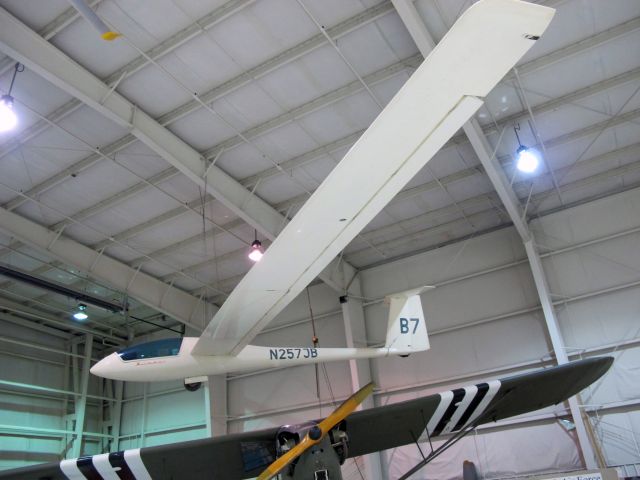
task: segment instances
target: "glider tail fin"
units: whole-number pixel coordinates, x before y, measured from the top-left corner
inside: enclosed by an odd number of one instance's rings
[[[425,318],[420,295],[424,291],[435,287],[422,287],[387,296],[384,301],[389,304],[389,317],[385,348],[392,349],[391,353],[406,354],[430,349]]]

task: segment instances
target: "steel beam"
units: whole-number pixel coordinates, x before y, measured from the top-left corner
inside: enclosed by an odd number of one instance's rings
[[[331,91],[267,121],[242,132],[242,137],[249,139],[254,139],[284,125],[355,94],[364,90],[362,81],[356,80],[338,89]],[[367,85],[375,85],[387,80],[404,71],[408,68],[417,68],[422,61],[422,55],[414,55],[383,68],[363,78]],[[212,159],[221,152],[229,150],[244,143],[243,139],[238,136],[234,136],[206,150],[203,154],[207,159]]]
[[[61,89],[80,100],[117,124],[130,130],[134,136],[144,143],[200,187],[207,188],[229,208],[254,227],[259,229],[266,235],[275,236],[282,223],[282,217],[266,203],[251,194],[228,175],[216,166],[212,166],[206,179],[204,177],[207,166],[203,157],[191,147],[117,92],[112,92],[110,87],[39,36],[2,8],[0,14],[0,49]]]
[[[532,273],[539,296],[547,328],[557,363],[561,365],[569,362],[568,356],[560,327],[551,298],[551,294],[547,282],[541,259],[533,238],[524,241],[524,243]],[[587,469],[592,469],[600,467],[597,463],[595,453],[591,441],[595,440],[589,436],[576,396],[572,396],[568,401],[571,413],[576,429],[577,435]]]
[[[148,146],[200,187],[209,189],[215,197],[242,219],[271,239],[275,238],[286,221],[282,215],[215,165],[209,164],[199,153],[136,106],[39,36],[3,9],[0,9],[0,50],[17,59],[55,85],[79,99],[116,123],[130,130],[132,134]],[[336,271],[335,265],[331,265],[319,276],[337,291],[343,288],[339,278],[333,278],[330,273]]]
[[[82,450],[86,410],[89,378],[91,363],[91,356],[93,341],[93,336],[87,333],[84,338],[84,347],[80,387],[80,397],[75,399],[75,418],[74,439],[71,451],[71,458],[79,458],[82,454]]]
[[[193,318],[209,318],[213,313],[214,307],[205,303],[183,291],[166,284],[155,278],[85,246],[69,238],[51,231],[27,219],[7,210],[0,208],[0,229],[13,237],[30,246],[44,252],[58,260],[90,275],[129,294],[146,305],[170,316],[196,330],[201,330],[203,325],[193,322]]]
[[[640,16],[622,23],[561,48],[523,64],[517,67],[520,75],[525,75],[549,66],[553,64],[567,59],[571,57],[600,46],[618,38],[633,32],[640,28]],[[507,78],[514,77],[511,73]]]
[[[519,69],[521,75],[543,68],[562,59],[562,55],[573,55],[589,50],[618,37],[629,33],[640,27],[637,19],[616,26],[584,41],[580,41],[527,63],[523,64]],[[284,65],[306,52],[305,48],[311,47],[315,48],[316,41],[302,44],[278,55],[249,71],[255,76],[260,76]],[[26,193],[30,196],[37,196],[53,186],[65,180],[72,171],[77,172],[89,167],[100,159],[100,155],[93,155],[69,167],[69,172],[65,171],[46,180]],[[374,19],[381,13],[375,10],[368,13],[349,19],[335,27],[335,31],[329,29],[336,38]],[[217,99],[243,85],[248,81],[244,73],[215,89]],[[130,135],[110,145],[102,148],[105,153],[112,154],[128,146],[136,139]],[[45,127],[58,121],[71,112],[74,105],[65,105],[49,116],[49,122],[45,122]],[[183,116],[186,106],[182,106],[162,117],[163,125],[168,125],[172,121]],[[36,135],[24,136],[20,134],[20,141],[15,145],[10,142],[4,146],[0,148],[0,157]],[[11,209],[15,208],[25,201],[24,197],[16,197],[4,207]],[[137,58],[129,65],[122,68],[130,70],[138,63]],[[114,78],[119,76],[115,74],[105,79],[106,83],[111,84]],[[151,57],[157,58],[165,53],[159,52]],[[74,100],[75,105],[76,109],[82,103]],[[365,22],[359,25],[357,21]],[[319,34],[317,40],[322,40]]]
[[[438,209],[363,233],[362,237],[374,245],[377,249],[382,250],[391,245],[396,246],[445,231],[455,226],[468,223],[463,217],[444,224],[437,225],[409,234],[403,232],[401,237],[378,243],[374,241],[376,236],[388,236],[389,232],[399,228],[415,226],[459,211],[455,205],[449,205]],[[598,174],[583,178],[561,185],[560,189],[562,193],[566,192],[617,176],[621,176],[636,171],[640,169],[640,160]],[[640,152],[640,144],[635,144],[582,161],[573,171],[579,172],[581,168],[589,168],[602,163],[617,159],[619,155]],[[464,208],[468,206],[477,206],[479,202],[488,202],[492,204],[500,200],[496,193],[489,192],[458,202],[458,206]],[[392,202],[397,201],[401,195],[403,200],[431,189],[438,188],[435,182],[428,182],[402,192]],[[521,192],[520,198],[526,198],[530,188],[530,182],[522,181],[514,184],[513,188],[517,192]],[[554,189],[539,192],[531,196],[530,203],[539,203],[549,196],[555,193]],[[448,184],[450,176],[452,182],[457,180],[460,173],[464,173],[464,178],[469,174],[474,174],[483,170],[467,169],[443,178],[441,182]],[[357,263],[357,255],[368,253],[371,247],[366,247],[360,250],[345,252],[345,257],[351,262]],[[230,289],[241,277],[236,276],[222,279],[218,282],[220,287]],[[469,216],[469,218],[475,219],[494,211],[492,207]],[[204,262],[190,266],[189,271],[193,272],[213,263]],[[562,177],[571,167],[565,167],[557,171]],[[230,259],[233,255],[240,256],[243,252],[235,251],[228,254]],[[197,289],[191,293],[196,294],[202,293],[202,289]],[[539,211],[535,213],[545,213]]]
[[[123,394],[124,386],[124,382],[120,381],[113,381],[115,391],[114,393],[115,397],[114,401],[110,402],[110,418],[112,442],[109,451],[120,451],[119,441],[120,442],[122,407]]]
[[[538,114],[556,109],[561,106],[638,79],[640,75],[640,68],[613,77],[576,91],[548,101],[533,107],[534,114]],[[347,146],[355,142],[362,132],[360,131],[314,150],[247,178],[240,181],[245,187],[249,187],[266,178],[301,166],[320,155],[329,153],[333,150]],[[75,214],[71,218],[81,220],[106,209],[132,196],[149,187],[149,183],[141,182],[129,188]],[[120,233],[117,237],[123,240],[147,228],[151,228],[160,222],[186,211],[178,207],[169,214],[161,215],[141,225]],[[178,173],[174,168],[170,168],[147,180],[154,184],[167,180]],[[379,78],[384,78],[384,72],[392,76],[398,65],[391,65],[367,77],[366,81],[371,83]],[[320,99],[316,99],[295,109],[298,115],[321,107]],[[508,124],[521,120],[529,114],[523,110],[499,121],[499,126]],[[65,178],[78,169],[81,165],[74,165],[59,175]],[[344,87],[322,97],[329,101],[337,97]],[[266,130],[268,125],[273,125],[275,118],[255,128],[259,131]],[[63,220],[51,228],[61,228],[69,224],[70,220]],[[419,57],[414,56],[402,62],[411,64],[419,62]],[[496,132],[492,124],[483,128],[485,134]],[[141,258],[133,262],[133,266],[144,263],[147,259]],[[449,145],[458,143],[464,139],[455,137]],[[627,31],[628,27],[614,29],[618,33]],[[542,61],[546,57],[536,60],[537,65],[547,64]],[[99,243],[99,247],[105,246],[109,242],[105,241]],[[15,242],[11,247],[18,248],[20,243]],[[587,45],[581,44],[579,48],[586,48],[592,44]],[[285,114],[280,121],[288,121]],[[221,147],[214,147],[211,151],[217,151]],[[25,197],[20,197],[16,200],[23,201]],[[10,202],[9,206],[13,207],[15,202]],[[193,240],[199,239],[199,236],[194,236]],[[244,132],[246,136],[251,132]],[[232,229],[236,222],[232,222]],[[571,50],[577,50],[576,46]],[[525,71],[531,70],[525,67]],[[557,54],[551,57],[556,58]]]
[[[148,58],[156,60],[171,52],[188,41],[206,31],[246,6],[253,4],[256,0],[231,0],[149,50],[145,54],[137,57],[105,78],[104,82],[112,86],[135,73],[148,64]],[[0,148],[0,158],[18,147],[22,144],[47,130],[50,125],[59,121],[82,106],[82,102],[74,98],[63,105],[50,115],[21,132],[16,138],[11,140]],[[41,30],[39,34],[47,41],[78,17],[77,10],[70,8]],[[6,59],[2,64],[2,73],[13,66],[14,60]],[[97,5],[101,0],[93,0],[89,5]]]
[[[39,30],[38,34],[46,40],[50,40],[52,38],[58,33],[78,19],[80,16],[79,12],[74,8],[70,7],[60,14],[52,21]],[[0,62],[0,75],[2,75],[13,68],[15,62],[12,58],[5,57]],[[90,8],[95,8],[100,4],[102,0],[91,0],[86,2]]]
[[[360,279],[355,270],[346,267],[345,277],[352,279],[349,289],[349,294],[340,298],[345,334],[346,348],[367,348],[367,336],[365,322],[365,316],[362,301],[359,297],[362,295]],[[371,368],[372,362],[368,359],[358,360],[352,359],[348,361],[351,380],[351,388],[354,393],[373,380]],[[363,457],[364,477],[387,480],[388,476],[382,467],[381,452],[377,452]],[[363,408],[374,408],[374,399],[370,396],[362,404]]]
[[[326,39],[321,35],[317,35],[273,57],[201,95],[201,99],[211,102],[276,69],[280,68],[323,45]],[[47,121],[39,122],[19,135],[19,141],[10,142],[0,147],[0,159],[23,143],[36,136],[49,126],[77,109],[83,103],[74,99],[61,107],[47,117]],[[337,39],[375,20],[381,16],[392,11],[392,5],[387,2],[383,2],[328,29],[332,38]],[[103,157],[97,154],[93,154],[35,186],[25,193],[29,196],[37,196],[68,178],[69,174],[79,172],[93,165]],[[217,21],[226,17],[230,11],[235,11],[243,5],[247,5],[255,1],[233,0],[192,25],[203,31],[215,25]],[[192,100],[160,117],[159,121],[165,126],[196,110],[202,105]],[[122,75],[130,74],[145,65],[148,60],[142,55],[103,80],[111,87]],[[175,36],[162,43],[165,48],[146,52],[149,58],[157,59],[171,51],[184,42],[183,34],[179,31]],[[137,139],[132,135],[128,135],[102,148],[102,154],[112,155],[132,144]],[[25,198],[18,196],[4,206],[11,210],[25,202]],[[172,167],[174,174],[179,172]]]

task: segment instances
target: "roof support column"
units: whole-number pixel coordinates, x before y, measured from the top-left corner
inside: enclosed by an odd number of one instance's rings
[[[208,381],[205,384],[204,394],[205,402],[205,414],[207,433],[207,437],[216,437],[228,434],[227,417],[228,419],[227,392],[227,377],[225,373],[224,375],[213,375],[208,377]]]
[[[120,451],[119,445],[121,428],[122,400],[123,398],[124,382],[120,381],[113,381],[112,384],[113,384],[115,400],[110,403],[110,430],[109,432],[112,436],[109,451]]]
[[[82,453],[82,448],[86,409],[87,398],[89,379],[89,372],[91,364],[91,357],[93,338],[93,334],[86,334],[84,338],[84,348],[80,384],[80,389],[79,396],[76,397],[75,406],[75,432],[73,444],[71,451],[71,457],[74,458],[80,457]]]
[[[348,290],[355,296],[344,295],[340,297],[341,307],[343,315],[346,345],[349,348],[367,348],[367,340],[364,312],[362,301],[357,297],[361,295],[361,288],[359,276],[353,277],[356,273],[352,268],[346,267],[344,273],[345,279],[354,278]],[[358,360],[352,359],[348,361],[351,378],[352,391],[355,392],[368,383],[372,381],[371,368],[371,360],[367,359]],[[363,457],[364,478],[376,478],[387,480],[387,472],[382,470],[381,453],[377,452]],[[366,408],[373,408],[374,400],[371,396],[363,402],[362,406]]]
[[[564,364],[569,361],[562,335],[551,299],[550,293],[539,253],[532,237],[524,243],[530,266],[543,311],[547,329],[552,345],[556,360],[559,365]],[[583,457],[586,469],[594,469],[598,468],[592,444],[596,441],[589,433],[583,420],[576,396],[572,396],[568,401]]]
[[[567,363],[568,359],[560,330],[551,299],[549,290],[540,257],[535,246],[535,239],[529,228],[519,200],[509,182],[502,167],[497,160],[480,124],[473,118],[464,125],[463,129],[511,219],[524,244],[539,298],[543,310],[548,333],[551,339],[553,351],[559,364]],[[422,54],[425,58],[435,46],[435,42],[418,12],[412,0],[391,0],[398,13]],[[586,468],[591,469],[597,468],[592,441],[595,445],[595,438],[589,436],[575,396],[571,397],[569,403],[578,438],[578,449],[582,454]]]

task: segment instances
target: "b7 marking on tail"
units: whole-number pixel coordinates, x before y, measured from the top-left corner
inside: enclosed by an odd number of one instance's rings
[[[419,326],[419,318],[409,318],[411,319],[404,318],[400,318],[400,332],[401,334],[405,334],[409,333],[409,321],[413,322],[414,324],[412,334],[415,334],[417,330],[418,324]]]

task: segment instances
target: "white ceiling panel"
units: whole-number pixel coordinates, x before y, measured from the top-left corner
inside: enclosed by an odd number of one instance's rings
[[[205,192],[203,188],[201,188],[182,174],[179,174],[172,177],[157,186],[165,193],[172,198],[182,203],[187,203],[204,198]]]
[[[339,23],[361,12],[364,8],[365,4],[358,0],[299,0],[309,11],[315,20],[323,26],[328,27]],[[367,6],[371,6],[377,2],[370,0]]]
[[[126,64],[138,56],[138,52],[123,40],[108,42],[104,41],[94,27],[82,19],[78,19],[51,39],[50,42],[81,65],[87,68],[99,78],[105,78],[114,71]],[[119,27],[124,26],[120,21]]]
[[[89,107],[83,106],[62,120],[57,123],[65,132],[59,132],[60,135],[70,135],[77,138],[90,147],[97,148],[103,147],[126,135],[127,133],[126,129],[116,124]]]
[[[67,0],[49,0],[34,8],[32,3],[24,0],[0,0],[0,6],[8,11],[13,15],[19,18],[32,29],[38,31],[52,21],[59,15],[71,8]]]
[[[235,90],[213,104],[213,109],[227,121],[237,129],[243,131],[247,129],[279,115],[285,112],[283,108],[261,88],[259,83],[251,82]]]
[[[170,167],[166,161],[140,141],[135,141],[130,145],[117,153],[113,157],[118,163],[130,170],[133,177],[149,178],[158,173],[165,170]]]
[[[225,0],[172,0],[175,5],[193,20],[199,19],[201,17],[212,12],[226,3]]]
[[[308,54],[277,69],[258,79],[258,83],[281,105],[286,109],[290,110],[322,95],[346,85],[355,79],[351,71],[335,50],[328,43],[315,49]]]
[[[520,63],[524,63],[570,44],[586,38],[640,15],[640,5],[633,0],[614,0],[606,2],[583,0],[576,0],[561,3],[557,8],[557,12],[551,24],[534,49],[530,50]]]
[[[265,154],[278,163],[285,161],[313,150],[320,146],[320,143],[314,140],[301,124],[296,122],[289,122],[280,127],[256,138],[252,142]]]
[[[186,239],[202,233],[202,218],[191,212],[187,212],[161,224],[146,230],[142,233],[127,240],[128,244],[144,252],[153,252],[174,244]],[[207,250],[209,254],[213,254],[212,242],[207,242]],[[194,242],[194,246],[200,245],[204,251],[204,241]],[[219,254],[223,252],[215,252]]]
[[[389,45],[379,29],[375,23],[370,23],[340,38],[337,43],[338,46],[343,55],[359,75],[364,76],[398,61],[401,59]]]
[[[306,130],[320,143],[328,143],[360,130],[370,123],[379,113],[379,108],[367,92],[360,92],[340,102],[309,114],[299,120]]]
[[[184,104],[192,99],[192,93],[186,91],[172,78],[166,73],[154,65],[148,65],[122,81],[117,90],[128,99],[154,118],[158,117]],[[157,62],[162,66],[163,60]]]
[[[212,30],[211,34],[220,47],[239,63],[244,68],[249,68],[312,36],[317,34],[315,27],[298,5],[287,0],[264,0],[256,3],[245,9],[241,13],[234,15]]]
[[[200,94],[242,73],[242,69],[216,42],[208,30],[201,33],[176,49],[170,54],[178,58],[182,63],[182,74],[192,75],[197,82],[201,82],[199,89],[194,91]]]
[[[42,225],[51,225],[66,219],[63,214],[58,213],[57,209],[30,201],[21,205],[13,211],[19,214]]]
[[[176,202],[163,193],[155,189],[148,189],[133,198],[128,199],[115,205],[106,212],[102,212],[83,221],[84,224],[106,234],[114,235],[122,231],[144,222],[177,206]]]
[[[272,176],[260,182],[256,189],[256,194],[273,205],[277,205],[290,199],[305,194],[305,190],[310,190],[312,186],[308,178],[297,173],[294,173],[295,179],[293,180],[287,175]]]
[[[177,3],[172,0],[143,0],[132,2],[124,0],[113,0],[102,2],[97,12],[106,21],[115,26],[117,31],[130,38],[140,49],[147,50],[190,25],[197,19],[189,15],[189,11],[184,9]],[[211,1],[202,1],[202,7],[211,5],[211,12],[215,8]]]
[[[56,205],[58,209],[68,215],[72,215],[84,209],[88,206],[98,203],[113,196],[130,186],[137,183],[137,179],[120,167],[111,162],[102,160],[92,167],[82,171],[74,177],[70,176],[65,180],[42,194],[39,199],[47,205]]]
[[[225,150],[220,156],[218,160],[217,165],[230,175],[236,179],[242,179],[274,166],[274,159],[265,158],[263,153],[257,149],[255,144],[242,143],[229,150]]]
[[[376,26],[383,37],[385,42],[398,59],[403,59],[419,53],[406,28],[399,17],[394,11],[376,20]]]

